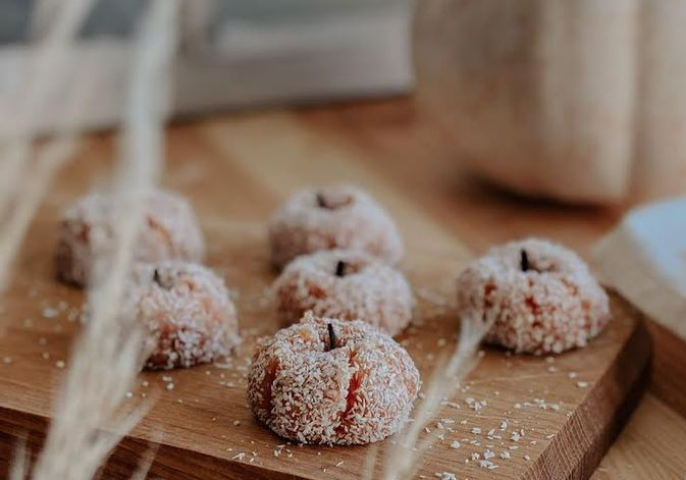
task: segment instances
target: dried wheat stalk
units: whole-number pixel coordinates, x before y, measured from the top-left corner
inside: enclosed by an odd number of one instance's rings
[[[153,0],[143,23],[136,56],[122,139],[122,155],[116,193],[120,207],[116,228],[117,244],[111,257],[101,260],[107,264],[108,277],[89,292],[90,319],[71,356],[70,365],[55,404],[54,417],[44,448],[33,474],[34,480],[83,480],[92,479],[123,435],[135,426],[146,411],[145,406],[138,405],[128,412],[122,407],[127,393],[132,387],[142,363],[141,347],[143,334],[130,317],[120,314],[137,231],[142,221],[142,204],[158,175],[162,159],[163,99],[160,95],[160,85],[165,85],[169,77],[167,70],[176,47],[176,26],[179,0]]]
[[[92,90],[86,82],[90,79],[87,75],[73,92],[78,97],[70,99],[71,109],[65,113],[65,122],[54,138],[38,154],[33,144],[36,137],[36,119],[49,96],[54,94],[53,87],[56,78],[63,73],[61,68],[69,54],[69,46],[94,0],[70,0],[62,3],[62,7],[54,12],[54,20],[37,44],[25,72],[26,82],[18,96],[19,102],[15,112],[6,112],[5,118],[11,118],[16,126],[14,134],[4,140],[0,166],[0,217],[3,221],[0,237],[0,291],[5,289],[9,276],[11,264],[28,226],[52,178],[61,165],[73,156],[78,146],[76,135],[80,126],[79,116],[84,106],[83,94]]]
[[[0,232],[0,292],[4,291],[10,278],[11,266],[31,221],[35,214],[45,193],[57,171],[68,161],[73,158],[81,145],[78,137],[78,133],[81,127],[80,114],[86,106],[86,100],[93,87],[90,76],[84,76],[74,92],[79,97],[70,99],[70,110],[64,114],[64,124],[61,130],[41,149],[36,153],[35,158],[27,158],[23,161],[31,165],[26,169],[32,173],[24,179],[23,185],[17,198],[13,200],[13,209],[9,212]]]
[[[478,362],[476,353],[483,338],[491,325],[477,319],[462,319],[462,327],[459,340],[454,352],[450,357],[438,362],[433,375],[425,390],[425,397],[417,411],[413,422],[409,424],[399,435],[396,447],[389,450],[385,460],[382,476],[382,480],[411,480],[421,465],[421,459],[428,448],[436,439],[436,435],[430,435],[420,442],[419,437],[438,411],[443,400],[449,397]]]
[[[55,95],[55,86],[59,84],[55,79],[60,77],[70,53],[70,45],[91,8],[94,0],[71,0],[60,2],[60,8],[53,11],[52,20],[33,48],[22,77],[21,89],[16,95],[16,105],[12,112],[3,116],[3,120],[11,123],[12,129],[6,129],[12,132],[7,138],[1,139],[3,149],[0,164],[0,219],[5,216],[12,202],[12,197],[20,195],[23,187],[29,182],[30,160],[36,133],[37,120],[42,113],[42,109],[49,98]]]
[[[14,459],[11,466],[9,474],[9,480],[25,480],[28,467],[28,452],[26,446],[26,438],[21,438],[17,443],[14,453]]]

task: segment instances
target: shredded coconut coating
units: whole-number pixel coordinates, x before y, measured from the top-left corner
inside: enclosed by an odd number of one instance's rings
[[[395,224],[387,211],[366,193],[356,187],[344,185],[338,185],[322,188],[310,188],[295,193],[272,219],[269,226],[269,235],[273,262],[279,269],[299,255],[338,248],[360,250],[375,256],[390,264],[394,264],[400,261],[404,254],[403,244]]]
[[[392,336],[397,335],[411,323],[414,303],[411,288],[402,273],[371,256],[362,252],[336,249],[298,257],[287,266],[274,285],[274,292],[278,314],[288,324],[297,323],[307,310],[311,310],[316,316],[350,320],[360,319],[379,328]],[[342,272],[336,272],[340,265]]]
[[[57,277],[66,282],[79,286],[84,286],[92,280],[93,271],[96,261],[114,249],[117,234],[112,227],[117,226],[115,196],[105,193],[96,193],[83,197],[63,213],[59,226],[56,259]],[[201,263],[205,254],[204,239],[193,210],[187,201],[177,195],[161,190],[157,190],[151,193],[144,207],[144,221],[133,253],[135,262],[156,262],[166,260],[183,260]]]
[[[481,319],[485,322],[494,321],[493,326],[485,338],[486,342],[502,346],[515,351],[537,354],[559,353],[577,347],[584,347],[588,341],[600,333],[609,320],[609,301],[606,293],[577,254],[557,244],[541,239],[530,238],[520,241],[516,241],[491,249],[488,254],[474,261],[461,272],[457,280],[457,299],[458,311],[461,317]],[[529,264],[525,272],[522,267],[522,252],[526,252],[524,263]]]
[[[148,347],[153,348],[145,366],[152,369],[170,369],[178,367],[189,367],[199,364],[221,360],[228,356],[239,342],[237,313],[222,279],[201,265],[177,261],[167,261],[153,264],[141,263],[134,267],[130,296],[134,310],[131,314],[149,330]]]
[[[316,317],[309,311],[300,323],[287,328],[259,342],[248,374],[248,399],[255,416],[280,436],[302,443],[341,445],[365,444],[381,440],[398,431],[406,422],[420,387],[419,373],[408,353],[389,336],[362,321],[347,321]],[[335,345],[331,345],[328,323],[335,333]]]

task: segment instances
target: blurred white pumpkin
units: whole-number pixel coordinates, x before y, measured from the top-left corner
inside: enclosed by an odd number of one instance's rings
[[[686,190],[686,0],[420,0],[415,25],[415,60],[419,77],[418,101],[441,119],[454,134],[457,155],[477,173],[508,188],[530,195],[541,195],[574,202],[611,203],[675,194]]]

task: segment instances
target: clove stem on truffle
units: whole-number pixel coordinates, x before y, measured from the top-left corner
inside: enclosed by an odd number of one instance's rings
[[[521,252],[521,260],[520,262],[521,270],[525,272],[529,270],[530,268],[528,256],[528,254],[526,250],[522,249]]]
[[[327,326],[329,338],[329,350],[336,348],[336,339],[333,324],[331,323],[327,323]]]
[[[322,208],[329,208],[329,206],[326,201],[326,199],[323,193],[317,191],[316,195],[317,205]]]
[[[171,285],[167,282],[166,284],[162,279],[157,268],[154,269],[153,277],[153,281],[159,286],[165,289],[169,290],[171,289]]]
[[[343,277],[345,273],[346,262],[342,261],[338,261],[336,268],[335,274],[339,277]]]

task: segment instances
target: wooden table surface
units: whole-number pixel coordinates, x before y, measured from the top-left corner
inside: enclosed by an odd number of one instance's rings
[[[351,157],[355,168],[364,169],[371,178],[378,179],[378,189],[383,190],[389,184],[407,191],[407,201],[416,203],[466,246],[476,253],[483,252],[489,245],[524,236],[535,235],[550,237],[578,250],[583,255],[587,255],[596,240],[614,226],[628,206],[610,208],[574,207],[516,197],[480,183],[461,170],[453,148],[454,137],[413,104],[410,98],[291,110],[272,110],[246,114],[224,114],[201,119],[178,122],[169,128],[168,147],[172,154],[186,156],[190,160],[196,155],[224,155],[251,158],[240,149],[259,148],[270,142],[272,132],[288,132],[287,137],[299,142],[308,142],[314,136],[325,137],[331,147],[322,156],[322,161],[330,164],[330,176],[335,178],[339,168],[336,156],[344,156],[349,169]],[[615,444],[592,476],[593,480],[616,479],[684,479],[686,472],[686,420],[658,398],[651,386]],[[89,139],[85,155],[111,155],[112,142],[109,135],[96,135]],[[260,132],[251,143],[239,142],[232,146],[232,139],[236,134],[244,138],[248,132]],[[226,148],[218,149],[212,139],[219,139]],[[422,228],[423,220],[417,217],[416,228]],[[187,175],[194,175],[190,161]],[[271,149],[278,156],[278,146]]]

